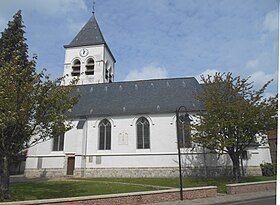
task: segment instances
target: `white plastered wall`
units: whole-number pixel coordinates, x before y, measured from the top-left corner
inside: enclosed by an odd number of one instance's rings
[[[75,156],[75,168],[125,168],[148,167],[178,167],[177,147],[176,128],[175,113],[169,114],[138,115],[136,116],[125,116],[107,117],[111,124],[111,150],[98,150],[99,136],[99,129],[98,125],[103,118],[88,118],[82,130],[76,128],[79,119],[73,120],[74,128],[65,134],[64,151],[56,152],[52,151],[53,140],[49,140],[39,144],[29,149],[26,168],[37,168],[37,157],[43,157],[42,168],[63,168],[66,163],[67,156]],[[205,165],[210,166],[227,166],[231,165],[230,159],[225,156],[218,158],[213,155],[203,155],[203,151],[201,147],[197,146],[193,149],[182,149],[182,161],[183,165],[196,167]],[[142,116],[146,117],[150,124],[150,149],[136,149],[136,120]],[[270,158],[269,147],[265,146],[248,151],[251,153],[249,160],[246,162],[246,166],[257,166],[264,162],[271,162]]]
[[[67,76],[63,84],[67,86],[70,82],[70,81],[77,77],[75,77],[71,76],[73,62],[77,59],[80,60],[81,64],[81,74],[79,78],[78,85],[88,84],[103,83],[105,82],[104,73],[105,65],[106,61],[108,63],[107,65],[112,68],[112,71],[114,71],[114,63],[113,59],[111,55],[108,51],[104,44],[100,44],[102,45],[95,45],[78,47],[66,48],[65,52],[64,75],[65,76]],[[86,63],[89,58],[91,58],[95,61],[94,68],[94,75],[87,75],[85,74],[86,68]],[[80,53],[81,49],[87,49],[88,51],[88,55],[84,57],[80,56]]]

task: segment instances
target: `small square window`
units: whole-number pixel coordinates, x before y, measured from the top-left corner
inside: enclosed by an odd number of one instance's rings
[[[41,169],[42,167],[43,158],[42,157],[38,157],[37,165],[37,169]]]
[[[89,163],[92,163],[93,161],[93,156],[89,156]]]
[[[96,164],[101,164],[102,160],[101,156],[96,156]]]

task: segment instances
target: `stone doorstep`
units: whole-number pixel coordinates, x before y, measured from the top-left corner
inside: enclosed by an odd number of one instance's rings
[[[147,195],[159,194],[166,193],[171,193],[178,192],[179,194],[180,189],[169,189],[167,190],[151,191],[126,193],[114,194],[103,195],[91,196],[74,197],[64,198],[46,199],[38,200],[22,201],[10,202],[6,202],[0,203],[0,205],[24,205],[41,204],[54,203],[58,203],[78,201],[82,201],[98,199],[106,199],[122,197],[136,196]],[[203,187],[183,188],[183,191],[186,192],[203,190],[205,191],[209,190],[214,189],[217,191],[217,186],[207,186]]]
[[[242,183],[231,184],[227,184],[226,187],[238,187],[242,186],[255,185],[260,185],[265,184],[276,183],[276,180],[271,180],[269,181],[252,182]]]

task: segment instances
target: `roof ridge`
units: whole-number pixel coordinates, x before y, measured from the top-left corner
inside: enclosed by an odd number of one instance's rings
[[[172,78],[161,78],[155,79],[139,80],[124,81],[120,81],[109,83],[102,83],[92,84],[76,85],[79,86],[95,86],[99,85],[100,86],[105,85],[120,84],[124,84],[141,82],[158,81],[176,80],[182,80],[191,79],[195,79],[196,81],[198,80],[194,77],[176,77]]]

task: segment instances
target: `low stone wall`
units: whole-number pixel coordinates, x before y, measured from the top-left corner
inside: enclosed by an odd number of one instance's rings
[[[131,193],[117,194],[96,196],[80,197],[67,198],[55,199],[43,200],[29,201],[13,202],[5,203],[5,205],[14,205],[19,204],[23,205],[40,204],[52,204],[59,205],[59,204],[63,205],[67,204],[76,205],[92,204],[97,205],[121,205],[125,204],[134,205],[146,204],[153,203],[180,200],[180,193],[179,189],[171,189],[169,190],[154,191]],[[217,194],[217,186],[208,186],[206,187],[187,188],[183,189],[183,195],[184,199],[193,199],[211,197],[215,197]]]
[[[271,181],[255,182],[248,183],[230,184],[226,185],[228,195],[229,194],[237,194],[253,192],[266,191],[267,191],[271,190],[276,191],[276,180]]]

